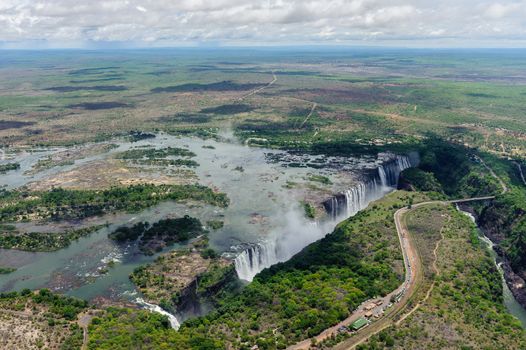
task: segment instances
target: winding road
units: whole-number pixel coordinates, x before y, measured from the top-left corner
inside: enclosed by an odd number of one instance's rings
[[[318,343],[338,333],[339,329],[343,326],[347,327],[359,318],[364,317],[367,312],[372,312],[374,316],[379,318],[357,332],[350,338],[335,346],[335,350],[347,350],[352,349],[368,340],[372,336],[393,325],[401,323],[421,306],[429,297],[434,287],[433,281],[424,298],[409,310],[403,313],[406,308],[423,281],[423,272],[421,260],[410,233],[405,224],[404,218],[407,213],[421,207],[431,205],[446,205],[491,200],[496,196],[481,196],[476,197],[445,201],[428,201],[419,203],[399,209],[394,213],[394,220],[402,251],[405,269],[405,278],[403,283],[394,291],[382,298],[364,302],[360,307],[347,318],[336,325],[325,330],[314,338]],[[502,194],[507,192],[508,188],[504,182],[482,159],[477,157],[478,161],[484,166],[493,177],[497,179],[502,187]],[[308,350],[312,343],[312,339],[307,339],[294,345],[288,347],[289,350]],[[439,271],[436,264],[438,259],[437,252],[442,239],[437,242],[434,251],[435,260],[433,266],[438,275]],[[388,304],[392,296],[401,296],[400,300],[389,309]],[[366,306],[377,303],[376,307],[371,310],[366,310]]]

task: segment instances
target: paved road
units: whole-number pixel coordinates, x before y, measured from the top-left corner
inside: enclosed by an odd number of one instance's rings
[[[403,256],[405,271],[405,277],[404,281],[396,290],[381,298],[365,301],[359,308],[343,321],[332,327],[325,330],[315,337],[316,341],[320,342],[336,334],[341,326],[348,326],[361,317],[365,316],[368,310],[365,310],[365,306],[376,302],[379,304],[372,310],[373,316],[369,318],[373,322],[366,328],[358,332],[351,338],[334,347],[338,350],[351,349],[364,342],[373,335],[376,334],[395,323],[395,319],[406,306],[414,294],[423,278],[423,272],[420,258],[417,250],[409,232],[404,223],[404,217],[408,212],[421,207],[429,205],[445,205],[473,201],[480,201],[496,198],[493,196],[486,196],[484,197],[470,198],[448,201],[428,201],[415,204],[410,208],[406,207],[397,210],[394,214],[394,220]],[[307,339],[287,348],[291,350],[309,349],[311,344],[311,339]],[[389,308],[390,301],[392,296],[400,296],[400,300]],[[399,318],[403,320],[418,308],[418,304],[414,308],[404,315]]]
[[[395,212],[394,216],[397,232],[401,241],[401,246],[404,256],[404,261],[406,268],[406,279],[402,285],[406,284],[409,286],[404,297],[400,302],[395,312],[391,312],[371,326],[364,329],[355,336],[341,343],[334,347],[335,350],[349,350],[366,341],[372,336],[389,327],[395,323],[399,324],[406,318],[419,308],[422,303],[429,297],[434,286],[433,282],[424,299],[394,322],[393,317],[404,308],[409,300],[413,295],[416,289],[417,282],[422,275],[422,268],[418,253],[412,244],[409,232],[403,223],[403,216],[410,211],[423,206],[432,205],[445,205],[463,203],[478,201],[492,200],[496,196],[483,196],[477,197],[445,201],[432,201],[422,202],[414,205],[410,208],[406,207],[400,209]],[[505,194],[508,190],[508,188],[502,179],[481,159],[477,157],[481,163],[500,184],[502,188],[501,194]],[[434,266],[436,271],[438,271],[436,267],[437,251],[442,239],[438,241],[434,250],[435,258]],[[409,271],[409,276],[411,279],[407,282],[408,270],[408,262],[410,263],[409,269],[413,269],[413,272]]]

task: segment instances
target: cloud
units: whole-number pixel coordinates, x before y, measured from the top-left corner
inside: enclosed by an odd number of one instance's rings
[[[460,43],[500,41],[507,40],[526,41],[526,0],[504,0],[497,2],[482,0],[397,0],[190,0],[96,0],[85,2],[74,0],[1,0],[0,5],[0,42],[29,43],[37,41],[60,45],[64,43],[125,42],[153,45],[168,45],[172,43],[201,43],[248,44],[273,43],[277,44],[306,43],[326,44],[359,41],[381,43],[392,42],[407,43],[418,41],[424,45],[446,35]]]
[[[496,19],[501,19],[506,17],[513,13],[515,11],[520,10],[521,4],[517,3],[501,4],[503,3],[494,3],[489,6],[484,13],[485,16],[489,18]]]

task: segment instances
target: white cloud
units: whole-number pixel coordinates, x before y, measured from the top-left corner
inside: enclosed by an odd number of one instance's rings
[[[161,45],[180,42],[219,42],[229,44],[288,43],[337,43],[363,40],[409,42],[417,40],[423,44],[446,35],[462,43],[482,41],[517,40],[526,41],[526,0],[502,0],[498,2],[486,0],[256,0],[97,0],[82,2],[75,0],[0,0],[0,42],[21,42],[46,41],[50,43],[116,41]]]
[[[494,3],[489,6],[486,10],[484,14],[486,17],[495,19],[499,19],[504,18],[508,16],[514,12],[520,9],[521,4],[517,3],[501,4],[503,3]]]

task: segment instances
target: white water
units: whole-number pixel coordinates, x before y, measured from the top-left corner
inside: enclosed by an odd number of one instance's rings
[[[154,304],[151,304],[145,301],[141,298],[137,298],[136,301],[137,304],[142,306],[149,311],[158,313],[162,315],[167,316],[171,326],[174,330],[178,330],[180,326],[180,324],[176,317],[163,309],[159,306]]]
[[[518,168],[522,181],[524,184],[525,185],[526,185],[526,181],[522,168],[521,164],[517,162],[516,164]]]
[[[497,263],[497,254],[494,248],[495,244],[480,230],[479,231],[481,240],[486,244],[491,251],[494,261],[500,273],[502,279],[503,293],[504,303],[509,312],[517,318],[521,323],[526,328],[526,310],[518,303],[513,294],[509,288],[505,279],[504,271],[502,267],[502,263]],[[475,217],[469,212],[462,210],[457,204],[457,210],[468,216],[471,220],[478,228]]]
[[[333,197],[329,200],[329,209],[331,219],[314,225],[303,218],[303,213],[296,209],[291,209],[286,215],[286,227],[272,234],[271,238],[251,246],[239,254],[235,260],[235,266],[238,277],[243,280],[250,281],[261,271],[277,263],[286,261],[299,252],[306,246],[324,237],[327,233],[332,231],[338,222],[354,215],[359,211],[365,209],[371,202],[381,198],[396,188],[399,175],[403,170],[413,166],[408,156],[398,156],[392,160],[378,167],[377,172],[370,180],[360,183],[337,196]]]

